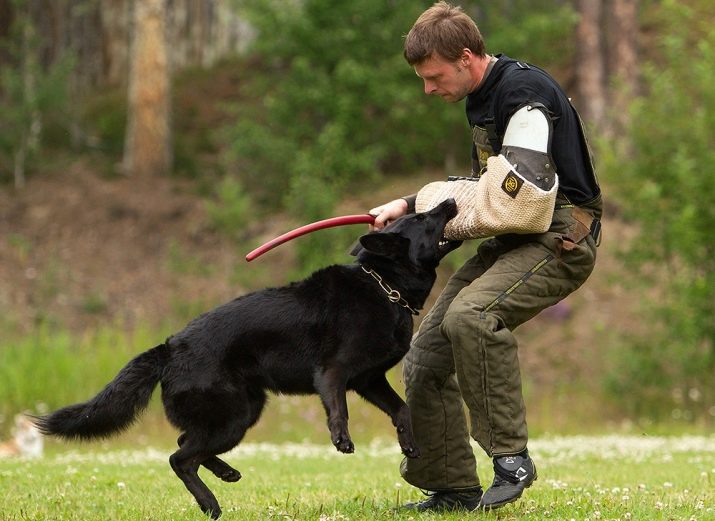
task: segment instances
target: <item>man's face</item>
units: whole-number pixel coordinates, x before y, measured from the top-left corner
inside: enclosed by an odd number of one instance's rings
[[[468,95],[474,87],[474,82],[469,71],[461,62],[461,60],[454,62],[447,61],[436,53],[421,63],[414,65],[415,73],[424,80],[424,88],[425,94],[432,95],[437,95],[448,102],[455,102],[459,101]]]

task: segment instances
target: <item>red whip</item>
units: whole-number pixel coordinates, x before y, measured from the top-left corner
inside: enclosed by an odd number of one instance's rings
[[[245,260],[249,262],[266,252],[283,243],[311,232],[323,229],[340,226],[354,224],[373,224],[375,220],[375,216],[367,214],[349,215],[330,218],[302,226],[281,235],[271,240],[247,254]]]

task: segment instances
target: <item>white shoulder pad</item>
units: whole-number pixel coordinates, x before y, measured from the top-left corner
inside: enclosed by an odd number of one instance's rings
[[[526,105],[515,112],[512,116],[507,125],[503,139],[502,146],[514,146],[522,148],[534,150],[544,153],[548,153],[548,146],[551,128],[550,123],[543,111],[538,108]]]

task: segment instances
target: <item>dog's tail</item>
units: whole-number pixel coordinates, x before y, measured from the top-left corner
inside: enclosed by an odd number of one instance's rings
[[[145,409],[169,359],[169,348],[164,343],[137,356],[128,363],[109,384],[93,398],[86,402],[65,407],[45,416],[34,418],[34,422],[43,434],[56,436],[67,439],[80,439],[85,440],[110,436],[129,427],[136,419],[139,413]]]

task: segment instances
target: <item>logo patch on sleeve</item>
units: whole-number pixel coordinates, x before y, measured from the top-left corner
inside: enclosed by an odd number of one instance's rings
[[[504,179],[501,188],[511,197],[515,199],[522,186],[524,181],[520,178],[512,173],[509,173]]]

